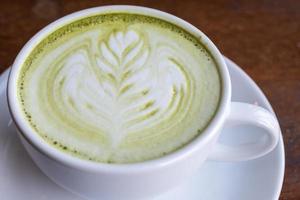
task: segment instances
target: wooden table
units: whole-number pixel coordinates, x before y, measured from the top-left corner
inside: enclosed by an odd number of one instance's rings
[[[188,21],[206,33],[215,43],[224,55],[228,56],[243,68],[258,84],[263,90],[269,99],[279,118],[284,137],[286,154],[286,168],[284,184],[280,200],[300,200],[300,194],[300,0],[267,0],[263,1],[259,0],[251,1],[224,0],[214,1],[199,1],[180,0],[176,1],[166,0],[154,1],[122,1],[121,4],[133,4],[156,8],[173,14]],[[14,1],[2,0],[0,4],[0,73],[11,65],[15,57],[25,42],[39,30],[50,22],[69,13],[85,8],[116,3],[121,1],[84,1],[74,0],[70,1],[48,0],[40,0],[34,1],[26,0]]]

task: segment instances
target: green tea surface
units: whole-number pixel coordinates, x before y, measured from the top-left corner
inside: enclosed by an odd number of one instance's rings
[[[51,145],[62,151],[83,159],[107,163],[126,163],[139,162],[157,158],[174,151],[182,147],[198,136],[209,123],[217,110],[221,92],[220,78],[216,64],[212,57],[198,39],[177,26],[155,18],[140,15],[120,13],[92,16],[78,20],[64,26],[51,33],[36,46],[23,65],[18,84],[20,102],[25,116],[32,129]]]

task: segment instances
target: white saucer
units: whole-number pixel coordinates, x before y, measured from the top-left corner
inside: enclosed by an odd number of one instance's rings
[[[200,168],[199,173],[194,176],[189,182],[176,189],[156,198],[156,200],[259,200],[278,200],[283,181],[285,160],[284,159],[284,149],[282,137],[276,149],[266,156],[252,161],[236,163],[227,163],[208,161]],[[1,199],[10,200],[20,199],[27,200],[37,199],[42,200],[50,200],[55,199],[62,200],[79,200],[82,199],[66,191],[48,179],[35,165],[28,156],[17,137],[14,125],[10,123],[10,119],[6,101],[6,86],[8,71],[7,69],[0,77],[0,191]],[[232,100],[251,103],[255,103],[272,111],[272,109],[267,99],[255,83],[236,65],[231,61],[226,59],[231,77],[233,90]],[[223,134],[223,139],[229,142],[236,142],[237,138],[233,133]],[[250,134],[251,128],[243,127],[243,131]],[[256,130],[252,129],[252,133]]]

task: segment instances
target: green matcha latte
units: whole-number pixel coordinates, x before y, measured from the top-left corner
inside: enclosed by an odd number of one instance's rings
[[[218,107],[221,91],[220,78],[216,64],[211,55],[199,40],[181,28],[166,21],[147,16],[125,13],[115,13],[86,17],[68,24],[54,31],[39,42],[23,64],[18,82],[18,96],[25,117],[35,132],[51,145],[59,150],[77,157],[98,162],[111,163],[126,163],[139,162],[160,157],[181,148],[200,134],[213,117]]]

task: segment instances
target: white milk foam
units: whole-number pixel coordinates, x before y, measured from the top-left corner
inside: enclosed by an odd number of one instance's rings
[[[49,40],[33,58],[20,79],[20,95],[25,115],[35,131],[51,144],[61,150],[81,158],[101,162],[123,163],[138,162],[156,158],[180,148],[201,133],[213,116],[218,106],[220,95],[220,82],[217,68],[213,59],[200,42],[177,27],[160,20],[148,17],[129,14],[114,14],[119,17],[96,23],[90,23],[87,27],[61,35],[54,41]],[[133,16],[135,20],[125,22],[122,17],[127,18]],[[147,23],[147,19],[152,19],[151,23]]]

